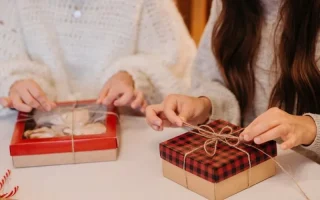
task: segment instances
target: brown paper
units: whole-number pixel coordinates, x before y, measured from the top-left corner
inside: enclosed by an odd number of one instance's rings
[[[12,158],[14,167],[18,168],[25,167],[45,166],[52,165],[72,164],[77,163],[98,162],[109,161],[113,161],[117,159],[117,149],[111,149],[109,150],[101,150],[81,152],[76,152],[75,151],[74,156],[72,152],[66,153],[60,153],[48,154],[36,155],[14,156]]]
[[[222,181],[218,183],[212,183],[208,181],[190,173],[162,159],[163,173],[164,177],[165,177],[191,190],[208,199],[213,200],[222,200],[231,196],[247,188],[248,188],[248,177],[249,170],[246,170],[236,175]],[[273,160],[268,160],[260,164],[251,168],[251,186],[260,182],[276,174],[276,166]]]

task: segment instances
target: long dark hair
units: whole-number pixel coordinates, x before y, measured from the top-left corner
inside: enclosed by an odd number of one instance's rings
[[[277,106],[283,108],[286,112],[300,115],[307,112],[320,113],[320,72],[316,64],[315,52],[320,24],[319,16],[320,12],[320,0],[283,0],[281,5],[278,25],[275,32],[281,31],[280,41],[275,46],[275,63],[281,73],[269,99],[269,107]],[[254,98],[255,90],[255,84],[254,67],[256,56],[260,43],[261,32],[264,15],[264,10],[260,0],[222,0],[222,10],[214,26],[212,36],[212,48],[227,86],[235,95],[240,104],[242,124],[245,116]]]

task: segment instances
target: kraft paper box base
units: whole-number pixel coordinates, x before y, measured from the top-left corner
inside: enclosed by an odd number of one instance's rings
[[[85,133],[76,135],[70,134],[65,135],[59,132],[54,132],[60,135],[56,137],[40,138],[25,138],[26,131],[33,130],[33,127],[40,129],[43,127],[38,125],[39,119],[35,120],[31,113],[19,113],[10,146],[10,154],[12,157],[13,166],[17,168],[24,167],[29,167],[55,165],[72,164],[95,162],[113,161],[117,160],[119,143],[118,132],[119,131],[118,122],[117,111],[113,110],[109,112],[106,111],[106,107],[94,104],[95,101],[90,100],[88,101],[66,102],[58,103],[58,109],[52,113],[44,114],[45,117],[55,114],[54,122],[56,122],[60,120],[70,122],[70,116],[66,118],[59,117],[65,113],[59,110],[67,109],[66,113],[70,113],[69,107],[71,107],[71,117],[86,120],[86,113],[88,113],[88,120],[91,119],[91,114],[100,120],[96,122],[88,122],[89,124],[98,123],[102,124],[105,128],[96,133]],[[51,127],[51,124],[46,122],[44,128]],[[72,125],[76,127],[73,119],[71,119]],[[81,112],[87,108],[88,112]],[[78,112],[81,114],[74,115]]]
[[[16,156],[12,156],[13,165],[17,168],[28,167],[44,166],[57,165],[71,164],[88,163],[98,162],[113,161],[117,160],[118,149],[112,149],[110,150],[103,150],[93,151],[69,153],[56,153],[40,155],[32,155]]]
[[[222,200],[227,198],[231,196],[248,188],[248,177],[249,170],[246,170],[236,175],[222,181],[218,183],[213,183],[201,178],[182,169],[162,159],[163,176],[179,184],[200,195],[210,200]],[[251,168],[251,186],[269,178],[276,174],[276,166],[273,160],[269,160]]]

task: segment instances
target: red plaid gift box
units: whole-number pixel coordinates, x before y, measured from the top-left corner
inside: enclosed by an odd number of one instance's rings
[[[266,155],[260,151],[244,144],[239,144],[236,148],[228,145],[221,141],[218,142],[216,152],[213,156],[208,155],[204,149],[199,147],[203,146],[208,138],[202,136],[191,132],[186,133],[166,141],[160,144],[160,155],[164,162],[163,164],[165,176],[187,187],[189,182],[187,175],[191,174],[204,180],[208,183],[213,184],[221,183],[243,172],[249,173],[249,170],[255,173],[255,166],[259,166],[260,164],[267,163],[265,171],[266,170],[271,173],[264,173],[263,179],[267,178],[275,173],[275,166],[272,160]],[[240,130],[241,128],[222,120],[216,120],[208,125],[218,134],[223,128],[222,134],[228,134],[229,129],[223,129],[224,127],[229,126],[235,131]],[[277,155],[276,143],[274,140],[255,147],[273,157]],[[219,195],[219,191],[215,191],[214,196],[195,191],[210,199],[222,199],[218,196],[223,196],[222,200],[231,194],[225,194]],[[172,171],[176,171],[175,175],[181,173],[181,169],[186,172],[181,174],[187,177],[172,177]],[[208,145],[206,149],[210,152],[214,152],[214,145]],[[249,162],[248,155],[250,155],[251,169]],[[259,182],[261,180],[255,181],[249,181],[254,182]],[[199,148],[198,150],[194,151],[192,150]],[[248,180],[243,182],[249,182]]]

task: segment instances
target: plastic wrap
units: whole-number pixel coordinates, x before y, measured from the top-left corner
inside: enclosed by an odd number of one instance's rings
[[[29,114],[26,120],[26,124],[24,134],[25,139],[45,138],[49,138],[66,136],[75,135],[83,135],[102,134],[106,132],[106,128],[105,123],[107,112],[107,108],[102,105],[93,104],[85,105],[79,105],[75,104],[73,105],[67,105],[59,106],[50,112],[46,112],[38,110],[34,110],[33,112]]]

